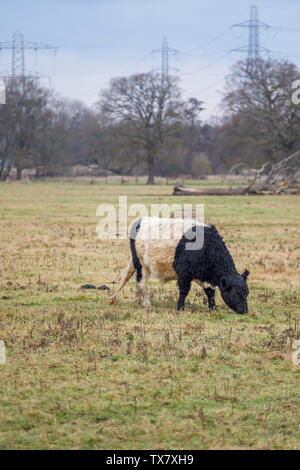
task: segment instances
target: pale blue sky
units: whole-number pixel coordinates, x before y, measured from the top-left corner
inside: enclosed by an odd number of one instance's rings
[[[66,96],[91,104],[97,100],[100,89],[107,86],[110,77],[145,71],[161,66],[159,53],[150,54],[152,50],[160,48],[163,36],[168,37],[169,45],[181,52],[177,57],[170,57],[170,64],[178,69],[182,87],[188,96],[195,96],[204,101],[207,109],[204,114],[205,118],[219,113],[217,105],[220,100],[225,75],[229,73],[230,67],[241,55],[227,52],[247,44],[247,30],[229,30],[231,25],[248,19],[250,4],[256,4],[259,8],[259,19],[271,25],[300,29],[300,0],[258,0],[253,2],[244,0],[52,0],[1,0],[1,20],[0,42],[10,41],[14,31],[20,28],[26,40],[54,44],[58,49],[57,56],[49,52],[31,53],[26,54],[26,65],[28,70],[36,70],[45,75],[50,75],[56,91]],[[265,47],[280,52],[276,57],[286,57],[300,65],[300,33],[272,30],[261,33],[261,42]],[[0,51],[0,72],[3,74],[10,69],[10,56],[4,51]]]

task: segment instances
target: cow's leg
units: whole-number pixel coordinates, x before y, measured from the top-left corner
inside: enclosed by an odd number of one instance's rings
[[[211,312],[215,310],[216,309],[215,298],[215,289],[209,287],[204,289],[205,293],[207,296],[208,301],[209,309]]]
[[[179,277],[178,280],[179,293],[179,297],[177,305],[177,310],[184,310],[185,299],[189,292],[191,285],[191,278],[183,277]]]
[[[142,265],[139,258],[135,251],[133,262],[134,265],[136,270],[136,274],[135,293],[135,302],[140,304],[141,302],[142,304],[143,294],[143,288],[142,290],[143,285],[142,283],[144,272]]]
[[[136,281],[135,288],[135,302],[138,303],[142,303],[143,295],[141,280],[139,281],[140,282]]]
[[[141,286],[143,297],[143,306],[146,307],[151,306],[149,288],[149,283],[150,271],[144,265],[143,268],[143,278],[141,282],[142,285]]]
[[[136,280],[135,291],[135,301],[138,303],[142,303],[144,304],[142,305],[146,307],[151,305],[150,301],[149,286],[149,280],[150,274],[149,269],[144,266],[143,267],[142,272],[140,276],[139,275],[139,280]]]

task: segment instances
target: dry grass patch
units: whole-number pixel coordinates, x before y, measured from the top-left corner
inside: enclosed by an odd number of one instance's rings
[[[0,184],[1,219],[0,232],[0,337],[7,345],[7,365],[0,367],[0,449],[19,448],[181,449],[214,448],[299,448],[299,367],[291,362],[291,344],[299,335],[300,277],[300,237],[299,198],[294,196],[217,198],[172,198],[170,186],[152,187],[129,185],[88,184],[69,182],[45,182],[29,184]],[[206,219],[216,225],[227,242],[239,270],[247,267],[251,271],[250,284],[249,314],[242,317],[228,310],[217,294],[218,311],[210,315],[203,293],[194,286],[188,298],[186,311],[179,314],[175,311],[177,292],[175,282],[162,286],[151,280],[152,306],[147,309],[133,305],[133,282],[128,285],[112,306],[105,291],[83,291],[78,288],[84,283],[109,284],[126,264],[129,254],[128,241],[99,241],[95,235],[97,205],[102,202],[118,203],[117,194],[128,194],[129,202],[190,203],[205,202]]]

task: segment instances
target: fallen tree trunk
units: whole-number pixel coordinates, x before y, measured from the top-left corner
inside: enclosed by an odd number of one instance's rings
[[[196,188],[189,188],[182,186],[175,186],[173,191],[173,195],[192,195],[190,196],[197,195],[240,195],[244,194],[244,188],[230,188],[226,189],[216,188],[202,188],[204,189]]]
[[[190,188],[180,185],[176,185],[173,191],[173,195],[218,195],[222,196],[243,195],[248,194],[246,195],[284,194],[300,194],[299,169],[300,171],[300,150],[282,160],[278,163],[273,165],[268,173],[262,177],[262,175],[269,163],[264,164],[260,170],[252,169],[248,175],[252,175],[252,179],[247,187],[227,188]]]

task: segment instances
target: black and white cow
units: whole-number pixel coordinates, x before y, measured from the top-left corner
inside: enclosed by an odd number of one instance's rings
[[[143,217],[133,223],[131,229],[130,244],[132,257],[126,269],[122,275],[120,284],[111,298],[115,298],[117,294],[136,272],[136,283],[135,292],[137,301],[142,302],[144,306],[150,306],[149,284],[149,278],[154,277],[164,283],[173,280],[177,280],[179,289],[179,297],[177,305],[177,310],[184,309],[185,299],[189,292],[192,280],[203,287],[208,299],[209,308],[212,312],[215,308],[215,288],[219,287],[223,300],[231,309],[240,314],[248,313],[247,301],[248,291],[247,280],[250,271],[245,270],[242,275],[238,273],[233,260],[225,243],[213,225],[203,224],[193,219],[172,219],[153,217]]]

